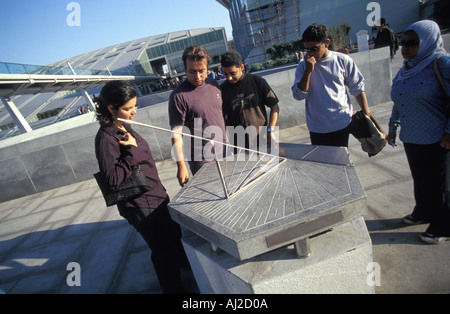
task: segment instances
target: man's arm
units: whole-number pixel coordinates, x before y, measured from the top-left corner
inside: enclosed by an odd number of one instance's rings
[[[270,108],[269,123],[269,127],[274,127],[276,126],[279,114],[279,105],[277,104]]]
[[[273,106],[272,106],[270,110],[269,120],[268,125],[268,129],[271,128],[273,129],[276,126],[279,114],[279,105],[277,104]],[[276,142],[276,136],[275,132],[271,131],[273,132],[268,132],[268,143]]]
[[[302,78],[298,84],[297,85],[297,86],[302,92],[307,93],[309,90],[310,78],[311,74],[314,70],[314,66],[317,60],[313,57],[311,57],[306,60],[305,59],[305,64],[306,68]]]
[[[370,110],[369,107],[366,95],[364,91],[362,91],[359,95],[355,97],[363,112],[369,117],[371,116]]]
[[[189,178],[189,173],[185,163],[183,151],[183,139],[182,134],[172,133],[172,140],[173,150],[175,154],[176,161],[178,170],[177,173],[177,178],[181,187],[182,187],[188,182]],[[182,131],[182,126],[177,126],[172,128],[172,132],[173,131],[181,133]]]
[[[347,59],[345,73],[346,71],[346,75],[344,78],[346,82],[345,84],[349,89],[350,94],[354,96],[358,103],[364,114],[370,117],[371,115],[366,95],[364,90],[365,88],[364,78],[354,61],[349,57],[345,55],[345,59]]]

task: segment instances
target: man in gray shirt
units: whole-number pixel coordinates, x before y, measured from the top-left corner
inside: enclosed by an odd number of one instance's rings
[[[356,99],[361,108],[366,115],[371,116],[364,88],[364,79],[353,60],[347,55],[329,50],[330,41],[328,31],[325,25],[313,24],[307,28],[303,34],[303,39],[307,54],[304,60],[299,63],[296,71],[294,84],[292,90],[294,99],[299,100],[306,99],[306,118],[312,145],[342,146],[347,147],[349,138],[349,126],[353,112],[353,107],[346,90],[347,86],[349,91]]]

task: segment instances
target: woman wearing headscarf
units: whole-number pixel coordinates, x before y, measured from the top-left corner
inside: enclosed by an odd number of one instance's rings
[[[400,127],[400,139],[403,143],[413,179],[416,205],[412,213],[403,218],[404,223],[411,225],[430,223],[425,233],[420,234],[421,239],[428,243],[440,243],[450,239],[450,216],[449,201],[444,194],[446,165],[448,161],[450,145],[450,120],[446,113],[447,96],[433,68],[433,61],[438,57],[438,65],[446,86],[450,91],[450,58],[443,47],[443,42],[438,25],[434,21],[424,20],[410,25],[405,31],[401,45],[404,64],[393,81],[391,96],[394,104],[389,124],[389,133],[387,139],[394,146],[399,125]]]

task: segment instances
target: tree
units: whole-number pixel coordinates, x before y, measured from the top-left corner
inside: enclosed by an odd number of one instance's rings
[[[303,43],[302,38],[297,38],[297,40],[293,41],[292,42],[293,52],[297,51],[301,51],[305,50],[304,44]]]
[[[268,48],[266,51],[267,54],[269,54],[271,59],[274,60],[280,59],[286,56],[294,53],[297,51],[304,49],[303,42],[302,44],[301,38],[296,39],[298,40],[287,42],[282,42],[273,44],[272,48]]]
[[[348,39],[351,28],[352,27],[345,23],[343,23],[338,26],[334,26],[329,30],[331,40],[330,49],[333,50],[337,51],[345,47],[347,43],[347,39]]]

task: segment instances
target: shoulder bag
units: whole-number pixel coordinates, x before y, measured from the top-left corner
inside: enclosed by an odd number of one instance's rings
[[[127,201],[135,198],[150,190],[149,182],[148,182],[147,178],[143,172],[140,165],[138,165],[133,168],[133,170],[131,174],[118,188],[114,190],[110,188],[101,172],[95,173],[94,176],[98,184],[108,207],[116,204],[119,202]]]

